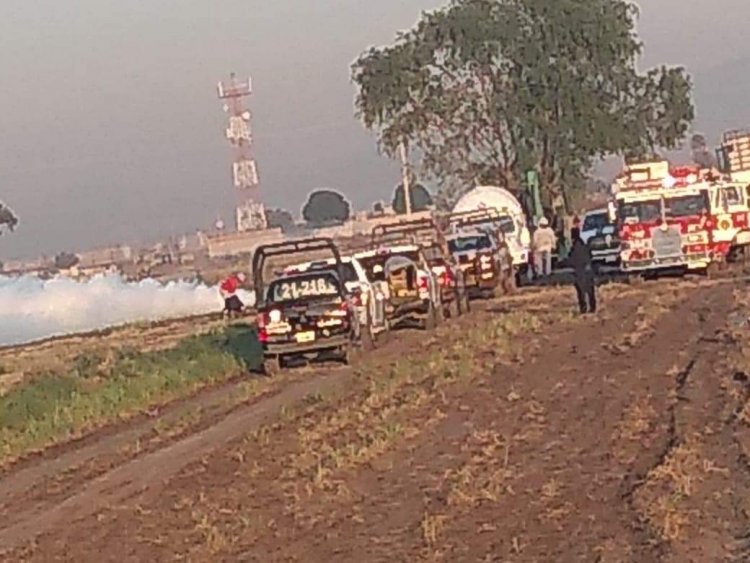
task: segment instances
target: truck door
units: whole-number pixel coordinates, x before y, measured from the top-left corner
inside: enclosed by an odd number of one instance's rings
[[[716,229],[720,232],[734,231],[747,229],[748,223],[748,215],[747,194],[739,186],[733,185],[728,186],[723,186],[716,190],[714,205],[716,212]]]

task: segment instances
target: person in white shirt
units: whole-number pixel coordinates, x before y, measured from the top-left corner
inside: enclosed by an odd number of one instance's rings
[[[534,265],[537,276],[545,277],[551,275],[551,262],[553,249],[557,246],[557,238],[546,217],[542,217],[539,221],[538,227],[533,234]]]

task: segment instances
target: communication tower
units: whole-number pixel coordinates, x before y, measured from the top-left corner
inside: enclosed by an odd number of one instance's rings
[[[223,109],[229,116],[226,137],[234,149],[234,159],[232,167],[233,184],[237,194],[236,215],[236,227],[238,231],[260,230],[267,227],[266,213],[259,197],[259,178],[256,163],[252,153],[251,112],[244,107],[244,99],[252,93],[252,83],[250,77],[245,81],[238,81],[235,74],[231,72],[229,84],[218,83],[218,98],[224,101]]]

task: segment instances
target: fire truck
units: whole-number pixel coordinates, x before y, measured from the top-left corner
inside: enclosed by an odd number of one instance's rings
[[[719,171],[712,171],[712,185],[711,202],[712,220],[714,225],[713,236],[714,250],[717,256],[731,262],[741,258],[747,260],[750,256],[750,251],[746,251],[750,245],[750,131],[729,131],[724,134],[718,151]]]
[[[671,167],[666,160],[628,165],[612,186],[614,200],[610,206],[611,219],[616,222],[621,245],[621,268],[624,272],[642,275],[657,275],[660,271],[677,269],[683,272],[690,270],[706,271],[712,261],[711,241],[712,225],[710,215],[710,186],[701,178],[698,167]]]

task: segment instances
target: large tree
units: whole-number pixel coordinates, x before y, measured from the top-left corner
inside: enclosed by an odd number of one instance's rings
[[[438,198],[453,199],[475,184],[492,184],[513,189],[521,186],[525,170],[537,169],[546,203],[580,185],[596,157],[614,154],[635,158],[654,153],[658,147],[674,148],[683,139],[693,117],[690,80],[683,69],[662,67],[640,74],[635,65],[642,48],[635,31],[637,8],[626,0],[453,0],[447,7],[423,14],[415,28],[398,35],[394,45],[366,50],[353,65],[351,74],[357,88],[356,112],[367,128],[377,131],[381,151],[395,157],[401,143],[407,145],[422,171],[442,185]]]
[[[0,202],[0,235],[6,229],[12,232],[18,224],[18,219],[15,215],[12,210]]]
[[[302,215],[306,222],[313,226],[318,226],[340,224],[346,221],[350,216],[350,204],[341,193],[328,189],[322,189],[311,192],[302,210]]]

